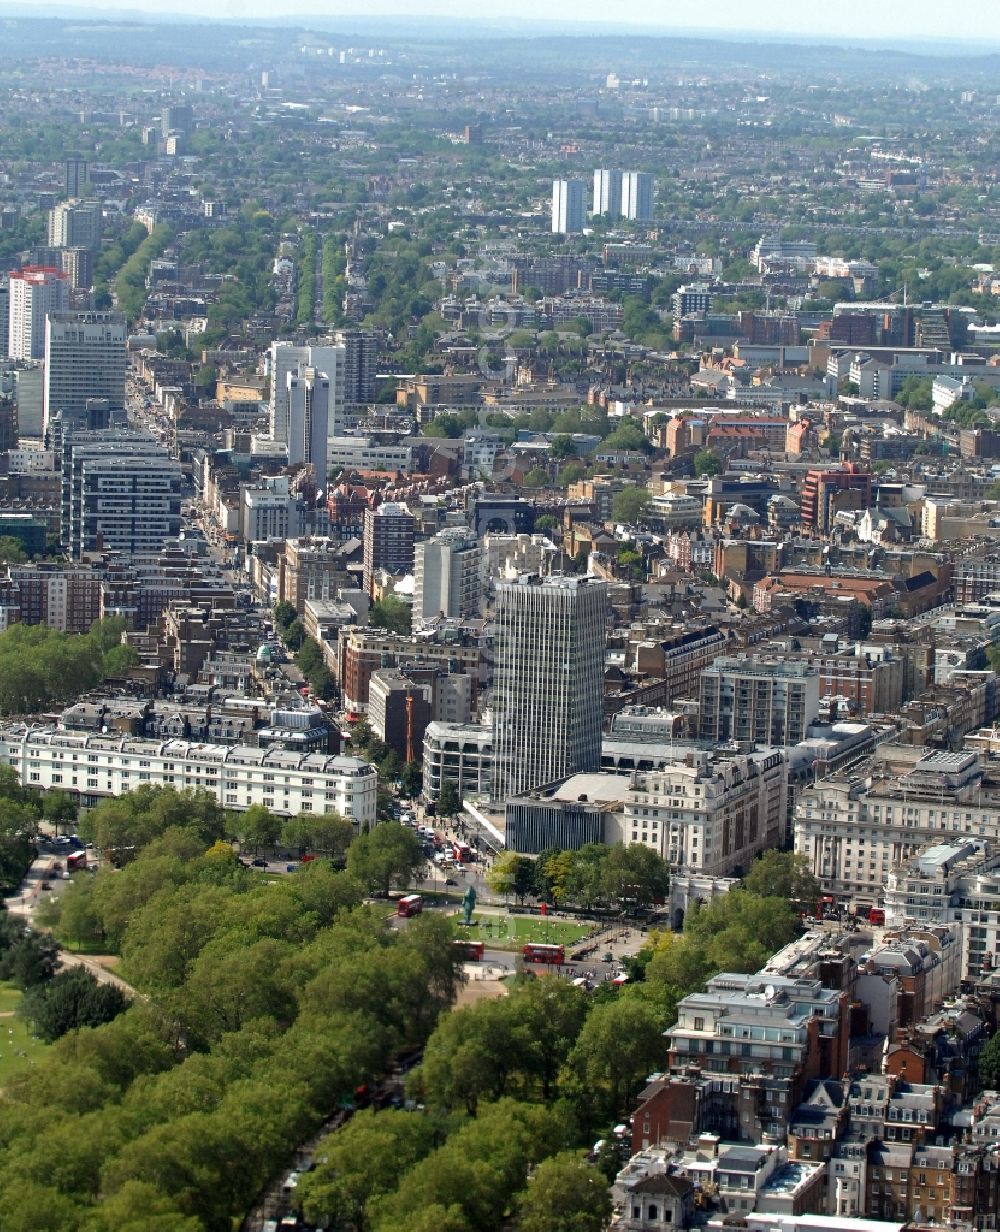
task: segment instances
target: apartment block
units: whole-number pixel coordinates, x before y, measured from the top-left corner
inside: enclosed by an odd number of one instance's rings
[[[414,571],[414,539],[415,521],[406,506],[400,503],[387,502],[376,509],[366,509],[364,520],[364,589],[371,596],[377,573],[384,570],[391,574],[405,574]]]
[[[415,545],[415,583],[413,605],[413,623],[416,628],[441,618],[470,618],[479,614],[482,598],[482,570],[483,554],[479,541],[470,529],[462,527],[445,528],[432,538]]]
[[[848,1055],[847,993],[825,989],[818,979],[790,979],[768,974],[746,975],[723,973],[709,980],[704,992],[691,994],[678,1003],[676,1024],[668,1030],[670,1070],[675,1073],[694,1068],[706,1075],[737,1079],[728,1118],[730,1135],[743,1141],[760,1142],[766,1136],[784,1138],[792,1111],[800,1102],[806,1081],[824,1074],[845,1072]]]
[[[819,710],[819,676],[817,668],[806,661],[766,659],[758,656],[720,657],[702,673],[700,699],[700,737],[717,741],[751,741],[763,746],[784,746],[798,743],[806,737],[808,727],[816,720]]]
[[[889,871],[885,887],[886,924],[891,927],[928,928],[958,921],[961,926],[963,959],[962,978],[972,980],[996,968],[1000,951],[1000,846],[985,840],[958,840],[933,843]]]
[[[281,815],[336,812],[350,818],[360,830],[375,824],[376,768],[356,758],[291,752],[278,748],[259,748],[84,734],[51,727],[29,727],[19,724],[4,724],[0,726],[0,761],[16,770],[23,785],[41,790],[59,788],[76,794],[86,807],[145,785],[209,791],[226,809],[243,810],[258,803]]]
[[[119,432],[77,432],[64,438],[62,480],[62,540],[70,555],[78,559],[86,552],[111,549],[128,554],[151,554],[159,551],[167,540],[176,538],[181,528],[181,467],[152,436],[123,431]]]
[[[8,290],[7,354],[10,358],[22,360],[42,360],[45,356],[46,322],[47,314],[64,311],[69,304],[69,282],[62,270],[49,266],[27,266],[10,274]]]

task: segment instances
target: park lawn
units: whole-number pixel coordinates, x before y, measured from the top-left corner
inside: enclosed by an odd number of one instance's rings
[[[21,1000],[22,993],[11,984],[0,982],[0,1091],[9,1078],[22,1071],[48,1051],[49,1046],[38,1040],[33,1039],[28,1025],[14,1013]]]
[[[497,948],[511,948],[528,943],[544,943],[572,945],[589,936],[594,931],[591,925],[536,916],[477,915],[471,928],[460,927],[460,937],[475,940],[481,940]]]

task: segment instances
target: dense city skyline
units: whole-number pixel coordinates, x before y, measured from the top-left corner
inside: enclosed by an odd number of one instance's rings
[[[757,1232],[991,1232],[1000,1196],[1000,119],[994,14],[972,9],[941,40],[928,4],[796,12],[777,5],[650,12],[557,2],[538,22],[524,0],[491,0],[468,21],[456,0],[376,0],[363,14],[279,13],[275,0],[183,3],[187,20],[129,7],[6,11],[0,65],[0,1016],[0,1224],[13,1232],[622,1232],[738,1226]]]

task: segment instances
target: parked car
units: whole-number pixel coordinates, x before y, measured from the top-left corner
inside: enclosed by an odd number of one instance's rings
[[[253,867],[262,868],[267,868],[267,860],[261,857],[258,857],[253,859],[251,863]]]

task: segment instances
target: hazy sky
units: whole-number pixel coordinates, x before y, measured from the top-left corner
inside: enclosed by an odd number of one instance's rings
[[[210,17],[248,18],[314,14],[329,17],[358,15],[373,16],[430,14],[449,17],[520,18],[662,26],[675,29],[774,32],[837,36],[844,40],[894,37],[1000,40],[1000,7],[995,0],[968,0],[963,4],[942,7],[940,0],[887,0],[877,5],[868,0],[838,0],[838,4],[792,4],[785,0],[719,0],[706,5],[672,3],[668,0],[548,0],[541,6],[537,0],[406,0],[126,0],[100,0],[92,5],[81,2],[78,6],[102,10],[117,8],[141,9],[163,15],[170,12],[196,13]],[[43,0],[34,11],[41,13],[47,7]]]

